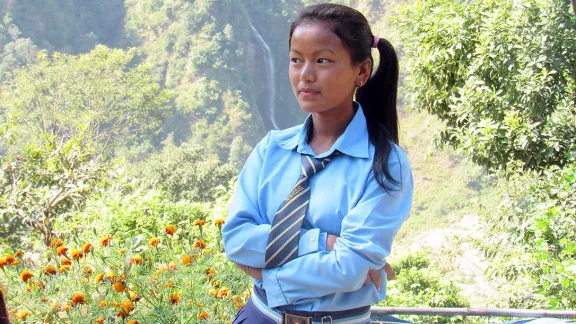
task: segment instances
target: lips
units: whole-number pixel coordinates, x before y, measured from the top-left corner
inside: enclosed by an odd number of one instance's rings
[[[319,94],[320,92],[321,91],[310,88],[302,88],[298,90],[300,93],[306,95],[310,95]]]

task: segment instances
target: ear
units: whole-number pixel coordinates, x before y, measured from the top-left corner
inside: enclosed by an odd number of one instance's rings
[[[366,59],[365,61],[358,65],[359,69],[358,75],[358,79],[363,80],[365,84],[369,78],[372,75],[370,75],[372,64],[371,60],[370,59]]]

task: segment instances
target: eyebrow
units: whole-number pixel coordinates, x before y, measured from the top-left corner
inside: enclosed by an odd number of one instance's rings
[[[331,49],[327,48],[322,48],[312,53],[314,55],[318,54],[325,51],[330,53],[334,55],[337,55]],[[293,52],[297,54],[302,55],[302,53],[296,50],[292,49],[290,49],[290,52]]]

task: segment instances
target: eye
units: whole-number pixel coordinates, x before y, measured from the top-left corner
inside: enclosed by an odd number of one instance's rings
[[[290,59],[291,63],[295,63],[296,64],[301,62],[299,58],[292,58]]]
[[[330,63],[331,61],[331,60],[323,58],[319,58],[317,61],[317,63],[323,64],[324,63]]]

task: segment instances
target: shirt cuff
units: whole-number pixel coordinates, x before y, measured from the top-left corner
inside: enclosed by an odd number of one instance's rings
[[[308,254],[317,252],[326,249],[326,241],[327,235],[325,232],[321,232],[318,228],[307,230],[301,230],[303,234],[300,235],[299,245],[298,250],[298,256],[302,256]]]
[[[263,288],[266,292],[268,306],[272,308],[280,306],[287,305],[288,303],[280,286],[277,277],[280,267],[269,269],[262,269],[263,283]]]

